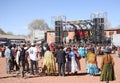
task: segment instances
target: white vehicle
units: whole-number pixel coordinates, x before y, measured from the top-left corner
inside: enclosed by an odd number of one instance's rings
[[[119,46],[120,46],[120,34],[113,34],[111,37],[111,41],[112,45]]]

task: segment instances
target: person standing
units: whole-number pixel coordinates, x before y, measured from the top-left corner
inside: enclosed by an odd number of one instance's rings
[[[78,66],[77,62],[76,61],[76,56],[75,49],[71,50],[71,48],[66,49],[68,50],[67,61],[68,61],[66,65],[67,67],[67,68],[68,75],[70,71],[72,74],[77,74],[77,73],[80,69]]]
[[[65,68],[66,58],[66,54],[64,50],[63,52],[63,48],[64,47],[60,46],[58,51],[56,53],[56,61],[58,64],[58,72],[59,76],[62,76],[60,75],[65,76]],[[61,70],[62,68],[62,72],[61,74]]]
[[[6,65],[7,65],[6,69],[6,73],[9,74],[11,73],[11,61],[12,63],[11,51],[12,45],[8,45],[10,46],[7,46],[4,54],[6,59]]]
[[[81,45],[78,50],[79,55],[84,58],[85,58],[85,57],[87,53],[87,52],[86,48],[82,45]]]
[[[116,56],[119,57],[120,57],[120,47],[118,45],[116,52]]]
[[[6,49],[6,46],[2,44],[1,47],[2,53],[2,57],[5,57],[4,53]]]
[[[24,44],[22,42],[20,45],[19,56],[19,60],[20,72],[21,77],[24,77],[25,71],[24,73],[25,69],[25,56],[26,52],[25,54]]]
[[[116,79],[115,77],[114,68],[114,62],[113,58],[110,54],[110,50],[109,47],[106,47],[104,51],[104,54],[102,58],[101,67],[101,71],[100,80],[102,81],[106,81],[106,83],[109,83],[109,81],[112,81]]]
[[[35,66],[36,74],[38,74],[38,52],[37,48],[36,48],[34,43],[32,43],[31,46],[27,51],[30,57],[31,69],[31,74],[35,75],[34,74],[34,70],[33,66]]]
[[[97,64],[97,57],[95,53],[94,52],[94,48],[92,48],[88,51],[90,52],[87,54],[87,73],[91,75],[95,75],[99,73],[99,70]]]
[[[0,43],[0,57],[2,57],[2,45]]]
[[[16,70],[17,72],[19,69],[19,68],[16,62],[16,58],[17,50],[18,50],[16,44],[13,44],[11,49],[12,55],[12,69],[13,71],[15,66]]]
[[[43,44],[41,44],[40,47],[40,59],[42,59],[44,55],[45,52],[43,48]]]
[[[71,70],[72,74],[77,74],[77,72],[81,69],[79,68],[80,66],[79,67],[76,60],[77,56],[75,52],[75,49],[73,49],[69,54],[71,58]]]
[[[50,75],[55,73],[56,71],[56,69],[55,58],[53,54],[50,50],[48,46],[44,55],[43,62],[43,72],[47,73],[46,74],[46,75]]]
[[[69,54],[71,52],[71,48],[69,46],[66,50],[66,71],[68,75],[70,74],[71,70],[71,58]]]
[[[28,58],[28,54],[26,53],[25,58],[25,69],[28,74],[29,72],[29,63]],[[30,48],[30,44],[26,44],[25,49],[24,47],[25,51],[26,51]]]

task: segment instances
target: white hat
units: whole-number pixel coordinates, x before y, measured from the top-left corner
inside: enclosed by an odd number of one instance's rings
[[[36,44],[32,43],[31,43],[32,46]]]

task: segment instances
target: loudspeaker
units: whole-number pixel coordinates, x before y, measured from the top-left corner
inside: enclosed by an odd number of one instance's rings
[[[94,18],[93,21],[94,26],[93,27],[92,31],[94,35],[93,37],[92,37],[96,44],[99,43],[104,43],[104,18]]]
[[[94,18],[93,21],[93,23],[98,25],[99,24],[103,24],[104,22],[104,18]]]
[[[58,43],[62,43],[63,41],[63,28],[62,21],[55,21],[55,42]]]

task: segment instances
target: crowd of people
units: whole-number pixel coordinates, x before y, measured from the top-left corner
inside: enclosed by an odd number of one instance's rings
[[[16,71],[16,75],[19,75],[24,78],[26,73],[30,73],[32,75],[39,74],[41,73],[39,70],[39,64],[38,60],[43,60],[42,65],[42,74],[43,73],[46,75],[53,75],[64,76],[72,74],[76,75],[80,70],[81,68],[80,63],[80,59],[83,58],[85,59],[87,65],[86,67],[87,71],[86,69],[87,74],[89,74],[93,76],[97,75],[101,70],[100,79],[102,81],[107,81],[107,83],[110,81],[108,80],[115,80],[114,65],[114,60],[110,53],[111,53],[116,50],[110,46],[97,45],[89,44],[75,44],[71,45],[67,44],[65,45],[59,44],[55,45],[54,43],[52,44],[37,44],[33,43],[29,44],[21,43],[20,45],[16,45],[16,44],[6,46],[0,45],[0,56],[6,58],[6,73],[9,74],[13,71]],[[101,66],[99,69],[97,62],[97,56],[101,56],[100,55],[102,56],[101,61],[102,59]],[[57,66],[56,64],[57,62]]]

